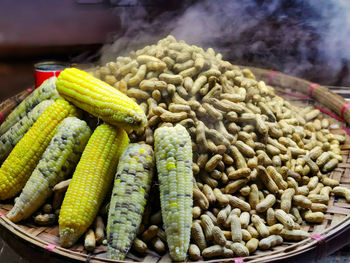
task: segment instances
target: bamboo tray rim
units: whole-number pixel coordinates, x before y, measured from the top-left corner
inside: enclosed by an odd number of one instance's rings
[[[11,221],[3,214],[0,218],[0,224],[13,234],[21,238],[39,248],[43,250],[47,250],[51,252],[61,253],[61,255],[69,257],[76,260],[84,261],[91,260],[88,262],[131,262],[129,261],[119,261],[102,258],[94,256],[91,256],[57,246],[50,248],[50,243],[43,240],[27,232],[16,224]],[[311,237],[308,238],[287,247],[284,247],[275,251],[271,251],[265,255],[256,255],[243,258],[245,262],[248,258],[249,262],[257,262],[253,259],[259,259],[259,262],[264,262],[260,260],[271,259],[275,259],[281,257],[280,253],[284,251],[288,250],[289,255],[283,253],[283,258],[291,257],[296,254],[301,251],[293,249],[299,247],[304,251],[311,248],[314,248],[319,242]],[[350,225],[350,214],[349,214],[336,224],[332,227],[326,229],[320,233],[323,238],[326,239],[330,237],[339,231],[344,229]],[[205,261],[210,263],[215,262],[231,262],[233,258],[224,258],[222,259],[216,259]],[[99,261],[94,261],[97,259]]]

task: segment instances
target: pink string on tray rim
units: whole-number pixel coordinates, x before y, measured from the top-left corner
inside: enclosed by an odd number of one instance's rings
[[[291,96],[303,99],[309,100],[313,100],[312,98],[306,95],[301,94],[297,93],[290,92],[281,90],[277,89],[279,90],[276,90],[277,92]]]
[[[350,136],[350,130],[344,126],[344,127],[341,128]]]
[[[272,81],[274,77],[278,72],[276,71],[271,71],[268,75],[268,83],[270,84]]]
[[[315,87],[320,85],[316,83],[311,83],[309,87],[309,94],[311,97]]]
[[[240,258],[234,258],[234,263],[244,263],[243,258],[239,257]]]
[[[314,234],[316,235],[312,235],[311,238],[319,242],[321,242],[325,241],[325,237],[321,236],[323,235]]]
[[[346,122],[343,118],[344,111],[348,108],[350,108],[350,104],[346,104],[342,107],[341,112],[341,118],[335,114],[323,108],[316,105],[314,107],[322,112],[339,121],[343,123],[347,123]],[[278,92],[291,96],[303,99],[314,100],[308,96],[306,96],[302,94],[291,92],[284,91],[280,90],[277,90]],[[342,128],[350,137],[350,130],[344,126]],[[317,85],[313,85],[313,87],[311,91],[312,92],[314,87],[318,85],[319,84],[314,83],[312,83]],[[310,87],[311,89],[311,85],[312,85],[311,83]]]
[[[46,246],[45,249],[49,251],[52,251],[55,247],[56,249],[56,245],[54,244],[50,244]]]
[[[343,116],[346,109],[350,107],[350,104],[344,104],[341,110],[341,114],[340,114],[342,118],[345,117]]]
[[[346,123],[346,121],[335,114],[329,111],[328,111],[325,109],[316,105],[317,106],[313,106],[317,109],[333,118],[341,122]]]
[[[317,241],[316,254],[316,258],[317,260],[325,256],[325,255],[327,251],[327,247],[326,238],[324,236],[317,234],[313,235],[312,234],[311,238]]]

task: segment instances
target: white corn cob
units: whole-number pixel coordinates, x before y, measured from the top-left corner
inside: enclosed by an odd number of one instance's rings
[[[193,176],[192,167],[192,146],[190,136],[185,128],[179,124],[174,127],[161,127],[157,129],[154,134],[155,142],[155,152],[158,176],[160,187],[160,196],[162,215],[165,230],[167,238],[167,242],[172,259],[176,261],[185,261],[189,246],[191,226],[192,222],[192,211],[193,201],[192,197],[193,191],[193,184],[192,180]]]

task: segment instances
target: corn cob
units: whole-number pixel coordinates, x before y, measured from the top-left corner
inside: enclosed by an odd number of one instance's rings
[[[108,242],[107,251],[107,258],[122,260],[124,259],[131,246],[142,219],[142,215],[144,210],[153,175],[154,163],[154,159],[152,147],[146,144],[130,144],[124,151],[119,162],[115,179],[108,217],[107,232],[107,238]]]
[[[112,125],[121,127],[125,129],[129,129],[142,130],[148,122],[144,112],[140,106],[134,101],[121,92],[104,82],[95,78],[91,75],[83,71],[73,68],[68,68],[61,72],[57,82],[57,89],[60,94],[70,102],[97,117]]]
[[[92,223],[97,213],[100,206],[108,191],[112,187],[113,175],[115,174],[119,158],[125,148],[129,143],[129,139],[126,133],[123,129],[113,127],[107,124],[103,124],[98,126],[90,138],[75,171],[62,204],[59,219],[59,233],[62,247],[71,247],[89,227]]]
[[[65,117],[78,115],[77,114],[76,108],[65,100],[59,99],[47,108],[34,124],[17,144],[2,165],[0,169],[0,200],[8,199],[16,195],[22,189],[38,163],[42,155],[53,136],[58,125],[62,122]]]
[[[43,154],[41,159],[27,182],[14,206],[7,215],[8,218],[14,222],[17,222],[28,217],[38,209],[52,193],[52,190],[55,185],[68,177],[71,173],[77,164],[87,142],[92,132],[85,122],[74,117],[70,117],[63,120],[57,129],[57,131]]]
[[[53,77],[45,81],[44,81],[42,85],[36,89],[25,99],[11,112],[4,122],[0,125],[0,137],[6,132],[16,123],[21,119],[38,104],[42,101],[50,98],[55,99],[59,98],[59,96],[55,86],[56,78],[57,77]]]
[[[170,255],[175,261],[184,261],[186,256],[189,245],[192,220],[192,209],[193,203],[192,196],[193,192],[192,153],[192,146],[190,136],[184,127],[179,124],[174,127],[161,127],[157,129],[154,134],[155,142],[155,152],[158,175],[160,186],[160,197],[162,214]]]
[[[49,106],[55,101],[51,100],[44,100],[33,108],[30,112],[19,121],[15,124],[6,132],[0,137],[0,160],[4,160],[9,154],[13,148],[24,135],[28,130],[40,116],[46,109]]]

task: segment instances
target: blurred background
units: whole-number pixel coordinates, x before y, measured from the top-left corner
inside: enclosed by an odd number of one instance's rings
[[[34,85],[33,63],[48,60],[57,60],[68,61],[78,59],[86,54],[95,54],[110,37],[120,29],[118,16],[114,16],[109,4],[105,4],[101,1],[97,1],[45,0],[28,1],[24,0],[15,1],[7,0],[2,0],[0,3],[0,99],[6,98]]]
[[[0,5],[0,100],[9,97],[34,84],[33,64],[40,61],[51,60],[80,63],[100,63],[112,60],[119,54],[124,54],[133,49],[152,43],[169,34],[173,34],[178,39],[183,39],[190,43],[213,48],[224,55],[226,59],[236,64],[251,65],[277,70],[326,85],[350,86],[350,53],[348,49],[350,45],[350,0],[232,0],[228,1],[170,0],[44,0],[29,1],[23,0],[1,0]]]
[[[117,55],[124,55],[131,50],[153,43],[170,34],[191,44],[195,44],[205,48],[212,47],[233,64],[250,65],[279,71],[325,85],[350,87],[350,0],[201,0],[46,0],[0,0],[0,101],[16,94],[20,91],[34,86],[33,64],[37,62],[51,60],[92,65],[114,60]],[[349,262],[349,246],[341,252],[321,262]],[[20,262],[12,256],[16,253],[0,240],[1,255],[8,254],[9,262]]]

